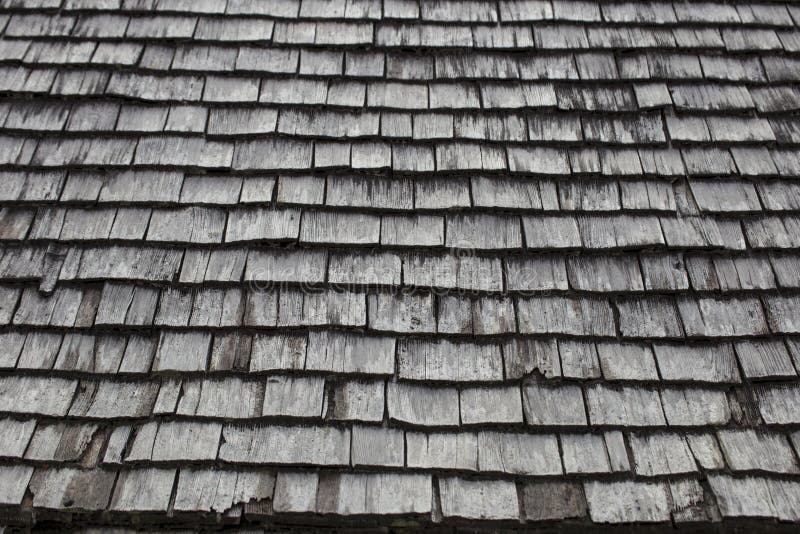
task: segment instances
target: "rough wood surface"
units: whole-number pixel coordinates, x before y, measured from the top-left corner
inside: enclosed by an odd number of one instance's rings
[[[0,10],[0,531],[217,530],[443,531],[675,529],[791,532],[800,522],[800,9],[796,2],[652,2],[573,0],[7,0]]]

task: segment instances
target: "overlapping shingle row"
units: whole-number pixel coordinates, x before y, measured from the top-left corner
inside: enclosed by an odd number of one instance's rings
[[[7,0],[0,2],[0,487],[0,523],[16,526],[322,526],[331,528],[468,526],[478,528],[654,523],[661,527],[750,526],[791,530],[800,520],[800,151],[800,10],[794,3],[514,0]]]

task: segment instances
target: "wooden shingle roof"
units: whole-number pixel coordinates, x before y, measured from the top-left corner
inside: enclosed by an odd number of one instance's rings
[[[0,527],[285,528],[599,528],[609,524],[655,524],[655,528],[735,526],[792,530],[800,520],[800,5],[792,1],[444,0],[0,0]]]

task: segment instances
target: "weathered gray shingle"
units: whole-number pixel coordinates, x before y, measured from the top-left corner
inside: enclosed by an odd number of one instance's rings
[[[435,388],[422,385],[414,385],[400,382],[396,383],[390,382],[387,387],[387,403],[389,418],[395,420],[421,426],[456,426],[460,423],[459,410],[459,394],[457,389],[442,387]]]
[[[771,472],[784,473],[796,473],[798,469],[797,459],[786,436],[766,431],[758,431],[750,429],[739,429],[735,430],[720,430],[717,434],[721,448],[730,467],[734,471],[758,469]]]
[[[724,391],[704,388],[675,388],[666,388],[661,391],[662,403],[667,421],[670,425],[683,426],[725,425],[731,420],[731,410]]]
[[[516,386],[501,387],[497,386],[465,387],[460,392],[460,398],[461,422],[466,425],[472,424],[501,423],[519,423],[523,421],[521,401],[519,392]]]
[[[554,296],[521,298],[517,300],[518,317],[521,333],[558,333],[576,335],[587,335],[608,336],[614,334],[614,322],[611,308],[606,300],[595,298],[578,298]]]
[[[154,512],[164,512],[168,507],[176,472],[175,468],[141,468],[124,471],[120,474],[111,500],[110,509],[121,511]]]
[[[304,367],[309,370],[348,373],[383,374],[392,374],[394,370],[395,340],[390,337],[378,337],[353,334],[322,331],[309,333],[309,348]]]
[[[252,471],[238,471],[215,469],[182,468],[178,476],[174,506],[175,511],[190,512],[202,511],[222,513],[233,509],[234,505],[253,502],[257,506],[260,501],[264,501],[272,498],[272,492],[275,476],[271,471],[262,470]]]
[[[240,463],[336,465],[349,465],[350,431],[334,427],[252,426],[247,426],[223,426],[223,439],[219,452],[219,458],[225,461]]]
[[[475,345],[467,343],[455,343],[448,340],[433,342],[425,340],[401,340],[397,350],[397,373],[399,378],[412,380],[429,381],[441,380],[446,381],[498,381],[503,379],[502,366],[502,356],[498,345]]]
[[[385,382],[377,380],[350,380],[331,384],[327,392],[328,406],[324,415],[329,420],[346,420],[368,422],[380,422],[384,419],[385,403],[384,395],[385,387]]]
[[[526,421],[529,425],[567,426],[585,425],[587,422],[583,396],[580,386],[573,384],[552,385],[535,383],[523,387],[523,405]]]
[[[432,498],[431,476],[423,474],[367,474],[345,473],[320,478],[317,499],[317,513],[347,515],[414,515],[430,513]]]
[[[454,517],[475,520],[519,520],[519,507],[515,485],[511,481],[503,480],[471,480],[454,477],[439,478],[439,485],[442,513],[445,518]]]
[[[584,483],[584,487],[590,516],[593,521],[599,523],[665,522],[670,519],[669,496],[668,491],[663,482],[635,482],[631,481],[611,482],[592,481]]]
[[[586,388],[587,407],[590,421],[594,424],[637,426],[657,426],[665,424],[659,392],[655,390],[638,386],[625,386],[615,387],[604,385],[593,385]]]

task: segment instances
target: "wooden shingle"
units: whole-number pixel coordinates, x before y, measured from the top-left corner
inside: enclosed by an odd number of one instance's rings
[[[459,395],[458,390],[451,388],[435,388],[422,385],[416,385],[390,382],[387,387],[387,403],[389,418],[394,420],[422,426],[457,426],[460,420],[459,413]]]
[[[451,381],[498,381],[503,379],[502,360],[499,345],[475,345],[467,343],[455,343],[445,339],[435,342],[424,340],[404,339],[399,342],[397,353],[397,376],[402,379],[428,381],[436,380]]]
[[[475,520],[518,520],[520,515],[516,489],[512,481],[504,480],[471,480],[454,477],[439,478],[439,485],[442,513],[445,518],[454,517]]]
[[[375,474],[343,473],[320,476],[316,504],[316,512],[325,514],[355,515],[383,515],[388,516],[430,514],[432,498],[431,476],[423,474],[397,474],[389,473]]]
[[[225,461],[240,463],[335,465],[348,465],[350,453],[350,431],[334,427],[250,426],[223,426],[223,439],[219,452],[219,458]]]
[[[590,517],[596,523],[667,522],[670,518],[669,498],[667,489],[663,482],[635,482],[631,481],[611,482],[592,481],[584,483]]]
[[[174,507],[175,511],[190,512],[196,512],[201,511],[223,513],[229,511],[236,505],[242,503],[251,503],[255,504],[272,499],[275,476],[273,472],[265,470],[239,471],[211,469],[184,468],[179,471]]]
[[[604,424],[634,426],[660,426],[666,423],[662,409],[660,395],[657,390],[636,386],[627,386],[615,387],[599,384],[586,387],[586,396],[589,418],[593,424]]]
[[[379,422],[383,420],[385,405],[384,393],[385,389],[385,382],[377,380],[350,380],[332,383],[328,389],[326,398],[327,404],[324,415],[327,419],[336,420],[350,420],[368,422]]]
[[[526,422],[530,425],[565,426],[585,425],[587,421],[582,390],[580,386],[573,384],[566,384],[556,385],[532,383],[522,388],[523,404]]]
[[[124,471],[120,474],[111,500],[110,509],[121,511],[156,512],[163,512],[167,510],[174,480],[176,475],[176,470],[167,468],[143,468]]]

